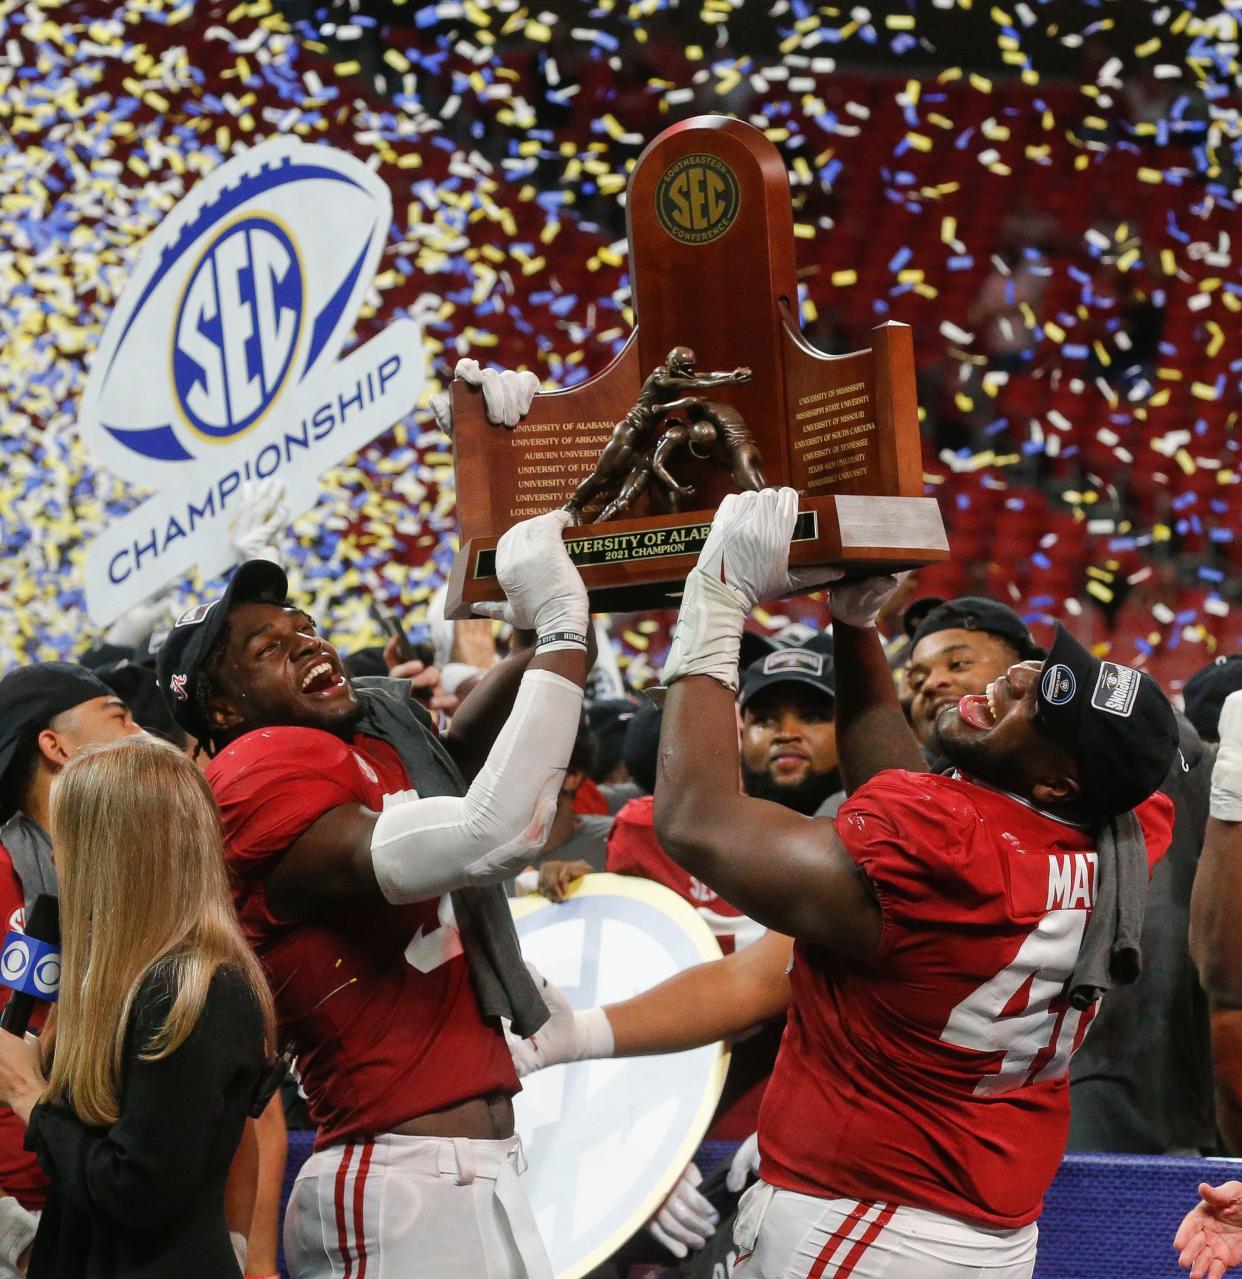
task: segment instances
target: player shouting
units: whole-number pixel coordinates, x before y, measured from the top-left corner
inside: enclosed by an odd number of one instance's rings
[[[1061,630],[1045,663],[1019,662],[977,695],[942,710],[935,725],[939,749],[956,767],[950,775],[931,775],[901,713],[873,620],[883,596],[874,583],[833,590],[838,750],[849,797],[836,819],[808,818],[739,791],[733,697],[742,624],[754,604],[804,585],[787,568],[797,495],[787,488],[726,497],[686,588],[670,657],[655,818],[661,842],[677,861],[756,920],[796,938],[787,987],[780,972],[789,945],[780,937],[681,976],[617,1008],[560,1016],[535,1039],[541,1061],[682,1048],[750,1026],[789,998],[789,1021],[760,1118],[761,1179],[741,1203],[735,1233],[742,1279],[1027,1279],[1033,1270],[1041,1198],[1065,1150],[1069,1111],[1067,1067],[1103,989],[1134,977],[1147,875],[1171,837],[1171,803],[1155,793],[1176,754],[1177,732],[1171,708],[1153,680],[1129,668],[1096,660]]]
[[[569,517],[558,511],[514,526],[498,544],[497,575],[508,597],[505,619],[536,632],[535,649],[497,665],[462,704],[442,742],[404,680],[347,680],[337,655],[304,613],[288,602],[285,573],[262,560],[241,566],[221,599],[187,613],[173,626],[160,656],[160,684],[178,721],[214,754],[206,774],[221,807],[235,900],[244,928],[270,974],[282,1036],[292,1041],[318,1136],[316,1152],[301,1170],[286,1213],[285,1250],[296,1279],[417,1279],[455,1275],[518,1279],[551,1274],[535,1225],[516,1178],[523,1165],[509,1098],[519,1087],[498,1020],[511,1015],[530,1034],[547,1013],[523,966],[500,880],[518,871],[545,839],[578,727],[587,660],[588,599],[559,535]]]

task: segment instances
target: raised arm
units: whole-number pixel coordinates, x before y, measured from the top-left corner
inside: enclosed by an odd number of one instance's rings
[[[836,699],[836,741],[843,782],[849,794],[880,772],[895,768],[918,772],[927,771],[926,759],[899,705],[893,677],[873,621],[880,606],[898,584],[895,578],[883,577],[837,586],[831,591]]]
[[[539,978],[551,1017],[530,1040],[511,1039],[510,1044],[520,1076],[562,1062],[604,1057],[628,1057],[686,1051],[739,1035],[785,1011],[790,999],[787,971],[793,946],[790,937],[770,932],[751,945],[722,958],[694,966],[621,1003],[575,1012],[558,989]]]
[[[340,805],[322,816],[290,847],[267,880],[268,904],[285,917],[305,917],[344,901],[382,897],[394,905],[429,899],[460,887],[502,880],[517,872],[546,838],[581,717],[582,687],[587,674],[589,617],[585,590],[559,535],[569,516],[559,510],[516,525],[500,540],[496,570],[508,596],[506,621],[537,632],[535,652],[521,677],[511,711],[464,796],[397,796],[377,815],[356,804]]]
[[[1209,816],[1192,892],[1189,944],[1205,992],[1218,1008],[1242,1010],[1242,929],[1238,929],[1236,904],[1242,891],[1242,692],[1234,692],[1224,701],[1219,722],[1220,747],[1212,771]]]
[[[677,862],[742,911],[768,927],[861,956],[872,952],[880,937],[880,914],[862,875],[844,849],[830,820],[803,817],[784,807],[741,794],[734,706],[740,638],[746,616],[759,600],[775,598],[817,580],[788,570],[788,548],[797,512],[797,495],[791,488],[729,495],[720,506],[697,564],[689,575],[664,677],[669,689],[665,706],[655,798],[655,825],[661,844]],[[817,570],[819,582],[835,570]]]

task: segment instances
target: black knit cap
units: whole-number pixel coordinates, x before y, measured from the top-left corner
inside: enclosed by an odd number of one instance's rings
[[[1179,735],[1174,712],[1161,688],[1152,677],[1131,667],[1095,658],[1058,624],[1053,645],[1044,664],[1037,693],[1039,725],[1047,735],[1067,749],[1077,762],[1083,796],[1089,808],[1100,818],[1115,817],[1138,806],[1161,786],[1177,755]]]
[[[998,601],[983,597],[967,596],[941,603],[925,615],[911,636],[911,649],[930,634],[950,629],[980,631],[1003,638],[1015,647],[1021,660],[1038,659],[1044,657],[1044,651],[1033,639],[1028,629],[1016,612]]]
[[[1224,701],[1232,692],[1242,689],[1242,653],[1218,657],[1210,664],[1196,672],[1185,684],[1183,691],[1186,716],[1204,741],[1219,741],[1219,720]]]
[[[56,716],[85,702],[113,695],[113,690],[84,666],[61,662],[39,662],[13,670],[0,679],[0,778],[4,775],[12,764],[23,734],[29,729],[46,727]]]
[[[225,626],[232,609],[238,605],[266,598],[283,605],[288,595],[287,577],[279,565],[257,558],[239,566],[219,599],[195,607],[182,614],[169,630],[157,654],[157,672],[160,691],[175,721],[202,744],[210,741],[210,728],[203,708],[198,705],[195,694],[199,671]]]

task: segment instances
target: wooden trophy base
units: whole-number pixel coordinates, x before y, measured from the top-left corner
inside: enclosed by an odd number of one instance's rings
[[[687,573],[694,567],[715,513],[710,509],[566,528],[562,536],[587,588],[593,612],[622,612],[677,608]],[[933,498],[840,495],[800,498],[798,519],[789,555],[792,567],[835,566],[844,569],[848,578],[919,567],[948,559],[949,549],[938,506]],[[494,572],[497,537],[473,538],[457,552],[448,585],[445,616],[453,620],[471,617],[471,605],[505,599]]]

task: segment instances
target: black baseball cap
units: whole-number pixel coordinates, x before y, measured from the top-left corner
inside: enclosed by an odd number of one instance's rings
[[[662,720],[662,707],[649,704],[640,708],[627,724],[623,750],[623,757],[632,780],[648,794],[654,793],[656,782],[660,735]]]
[[[1033,639],[1026,625],[1015,611],[998,601],[983,597],[968,596],[942,602],[927,612],[911,635],[911,649],[929,635],[949,629],[960,629],[985,632],[1005,639],[1017,649],[1020,660],[1042,659],[1045,652]],[[918,601],[910,608],[917,607]]]
[[[1195,673],[1186,683],[1183,690],[1185,714],[1204,741],[1219,740],[1219,720],[1224,701],[1232,692],[1242,689],[1242,654],[1220,655],[1212,663]]]
[[[946,603],[945,597],[927,596],[912,601],[903,612],[902,619],[902,627],[905,634],[911,640],[923,621],[933,610]]]
[[[596,782],[610,774],[622,758],[627,727],[640,708],[638,703],[627,698],[610,698],[596,701],[587,705],[585,713],[596,742],[595,760],[591,772]]]
[[[834,669],[831,654],[818,648],[802,647],[798,648],[780,648],[750,665],[744,673],[739,701],[740,708],[744,710],[750,701],[760,693],[779,684],[796,683],[808,686],[830,699],[835,699]]]
[[[71,663],[48,661],[17,668],[0,679],[0,779],[6,774],[12,764],[23,734],[35,727],[45,727],[56,716],[85,702],[113,695],[113,690],[86,667]]]
[[[1049,737],[1063,745],[1077,760],[1084,799],[1099,817],[1114,817],[1134,808],[1160,788],[1178,752],[1179,734],[1173,708],[1154,678],[1129,666],[1095,658],[1058,623],[1052,647],[1043,667],[1037,692],[1040,726]]]
[[[287,576],[279,566],[267,560],[249,560],[238,567],[220,598],[187,610],[172,625],[157,653],[157,675],[160,691],[173,718],[185,731],[205,745],[210,739],[210,727],[195,695],[199,670],[222,632],[234,606],[262,599],[284,605],[288,594]]]

